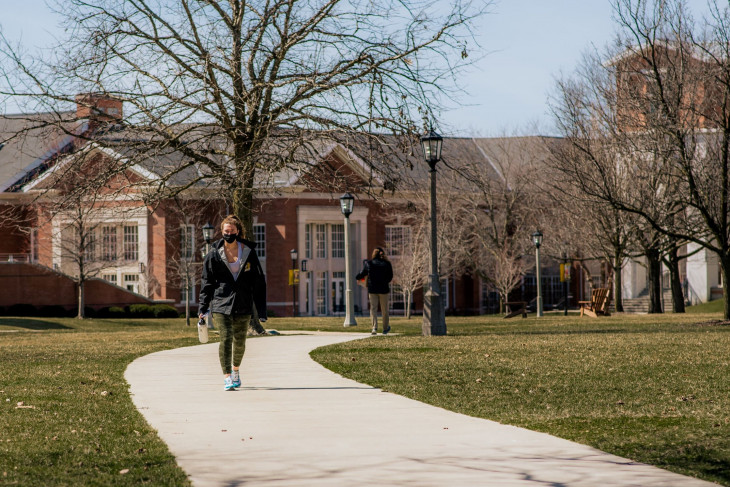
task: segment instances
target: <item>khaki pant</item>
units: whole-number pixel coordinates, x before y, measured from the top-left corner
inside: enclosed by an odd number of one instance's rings
[[[378,324],[377,316],[378,314],[378,304],[380,304],[380,308],[383,320],[383,330],[387,329],[389,325],[389,294],[369,294],[370,310],[371,321],[373,330],[377,330]]]

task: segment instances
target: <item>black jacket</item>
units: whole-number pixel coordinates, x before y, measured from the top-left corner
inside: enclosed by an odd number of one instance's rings
[[[254,302],[259,316],[266,317],[266,287],[265,276],[254,248],[256,243],[239,238],[238,241],[244,244],[244,253],[240,272],[236,281],[228,266],[224,248],[224,240],[220,239],[214,243],[211,250],[204,259],[199,300],[199,312],[204,314],[210,311],[227,315],[234,314],[251,314]]]
[[[358,281],[368,275],[368,290],[369,294],[388,294],[390,291],[389,283],[392,281],[393,275],[392,267],[389,261],[376,258],[376,259],[364,261],[364,267],[362,271],[355,276]]]

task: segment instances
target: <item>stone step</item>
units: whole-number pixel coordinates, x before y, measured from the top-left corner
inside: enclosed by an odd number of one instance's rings
[[[649,295],[645,295],[637,298],[623,299],[622,305],[623,303],[624,312],[631,313],[647,313],[649,309]],[[672,299],[671,292],[665,290],[663,297],[665,311],[671,310]]]

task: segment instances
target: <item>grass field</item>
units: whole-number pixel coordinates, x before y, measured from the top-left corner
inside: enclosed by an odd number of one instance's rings
[[[0,485],[47,486],[111,485],[118,486],[155,485],[184,486],[189,485],[185,474],[176,464],[168,449],[133,406],[123,374],[128,363],[135,358],[155,351],[195,344],[197,339],[181,320],[92,320],[29,318],[0,318]]]
[[[554,434],[643,462],[730,486],[730,327],[716,322],[720,314],[696,312],[679,315],[632,315],[593,319],[549,314],[542,318],[506,319],[483,317],[447,317],[449,337],[421,337],[421,317],[392,319],[394,336],[379,336],[315,350],[312,357],[338,373],[373,386],[459,412]],[[194,327],[186,328],[183,320],[89,320],[0,317],[0,485],[190,485],[167,449],[133,406],[123,376],[126,365],[140,355],[197,343]],[[344,328],[342,318],[271,318],[266,327],[280,330],[369,331],[368,319],[358,317],[358,327]]]
[[[684,314],[616,316],[596,319],[557,315],[524,319],[447,318],[449,337],[417,337],[421,319],[395,320],[392,330],[406,334],[349,342],[313,351],[313,358],[343,376],[411,398],[462,413],[548,433],[638,461],[730,486],[730,326],[717,323],[719,314]]]

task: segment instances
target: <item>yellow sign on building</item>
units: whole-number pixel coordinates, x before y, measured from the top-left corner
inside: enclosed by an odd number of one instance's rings
[[[571,266],[569,264],[561,263],[560,266],[560,282],[570,281],[571,277],[570,274],[570,270]]]

